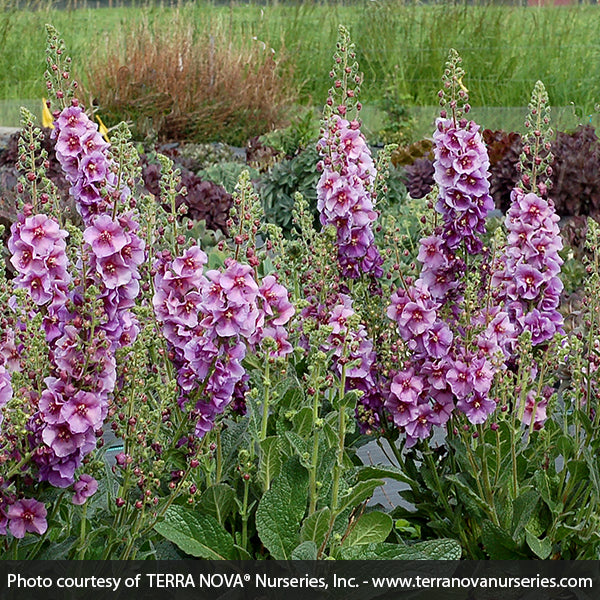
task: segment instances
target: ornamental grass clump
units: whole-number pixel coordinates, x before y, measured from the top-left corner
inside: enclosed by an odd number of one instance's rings
[[[290,104],[293,100],[293,92],[290,86],[290,66],[283,49],[277,53],[265,43],[245,35],[233,41],[229,32],[212,22],[199,23],[196,16],[183,9],[174,11],[167,28],[146,20],[109,37],[105,48],[101,43],[85,67],[85,98],[94,98],[108,119],[115,122],[122,120],[130,121],[134,131],[139,137],[148,136],[164,140],[205,142],[219,141],[243,147],[249,139],[286,124]]]

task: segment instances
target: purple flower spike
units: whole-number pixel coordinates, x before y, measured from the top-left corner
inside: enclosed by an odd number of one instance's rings
[[[202,272],[207,262],[206,254],[197,246],[191,246],[179,258],[161,257],[155,264],[153,307],[173,355],[181,394],[179,400],[180,407],[186,405],[197,390],[203,389],[202,397],[196,401],[193,411],[196,418],[196,435],[201,437],[211,430],[216,419],[235,398],[238,405],[244,400],[239,396],[247,376],[241,364],[249,347],[255,349],[267,336],[275,342],[276,348],[270,352],[272,356],[284,356],[292,351],[285,326],[294,313],[287,291],[273,275],[266,276],[262,282],[257,282],[252,267],[227,258],[223,269]]]
[[[562,260],[558,252],[563,248],[558,225],[559,218],[556,214],[552,203],[533,193],[526,193],[517,187],[511,194],[511,206],[506,216],[505,224],[508,231],[507,246],[496,267],[492,282],[499,287],[502,299],[507,303],[512,323],[517,335],[526,330],[531,333],[533,346],[547,342],[558,332],[562,332],[563,319],[558,309],[563,285],[559,277]]]
[[[369,149],[356,121],[349,122],[338,115],[332,115],[327,123],[325,136],[318,142],[318,148],[323,160],[318,164],[322,172],[317,188],[320,221],[323,226],[332,225],[336,228],[338,259],[344,277],[355,279],[365,273],[380,277],[382,273],[381,265],[383,261],[375,245],[372,227],[377,217],[370,192],[375,178],[375,169]]]
[[[10,373],[5,370],[4,366],[0,365],[0,425],[2,425],[3,419],[3,407],[7,405],[10,400],[11,400],[13,392],[11,384],[11,380]]]

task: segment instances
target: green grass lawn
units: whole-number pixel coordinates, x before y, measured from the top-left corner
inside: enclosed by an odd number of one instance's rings
[[[346,6],[309,4],[265,6],[247,5],[215,6],[201,2],[181,9],[200,32],[216,30],[229,34],[232,45],[242,41],[268,44],[290,67],[300,103],[319,105],[324,101],[329,84],[328,75],[339,22],[348,27],[356,44],[361,68],[365,74],[362,97],[365,103],[375,104],[381,100],[386,89],[391,96],[413,105],[434,105],[442,69],[449,47],[457,48],[462,57],[472,104],[491,106],[526,106],[535,81],[541,79],[548,89],[551,104],[563,106],[573,103],[582,115],[591,113],[600,96],[600,9],[595,6],[540,8],[497,6],[404,5],[400,2],[375,0]],[[124,8],[59,11],[49,7],[41,10],[4,10],[0,17],[0,99],[38,98],[44,94],[43,70],[44,66],[45,22],[51,22],[62,32],[74,61],[75,71],[83,72],[86,61],[101,55],[109,45],[119,43],[118,31],[130,27],[144,19],[161,29],[168,28],[174,8]]]

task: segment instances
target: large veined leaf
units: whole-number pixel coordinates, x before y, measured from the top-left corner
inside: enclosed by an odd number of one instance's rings
[[[363,481],[373,479],[387,478],[406,483],[412,483],[412,481],[402,470],[392,466],[369,466],[361,467],[357,475],[358,481]]]
[[[260,457],[258,469],[258,477],[263,486],[263,489],[268,490],[273,480],[279,473],[282,463],[280,447],[280,438],[277,436],[270,436],[260,442]]]
[[[230,559],[233,557],[234,543],[230,535],[219,523],[214,517],[206,514],[200,514],[194,510],[179,506],[170,506],[166,513],[164,520],[153,527],[159,534],[175,544],[186,553],[199,558],[218,560]]]
[[[215,518],[219,523],[223,525],[225,521],[235,508],[235,491],[229,485],[223,484],[216,484],[206,489],[202,495],[198,507],[199,511]]]
[[[339,501],[339,511],[349,507],[352,508],[360,504],[371,497],[375,489],[385,484],[383,480],[368,480],[359,482],[347,491],[348,492],[341,497]]]
[[[392,530],[393,522],[392,518],[388,514],[378,511],[374,511],[362,515],[357,519],[343,543],[343,547],[350,547],[365,544],[384,542]]]
[[[303,560],[308,561],[317,560],[318,550],[317,546],[314,541],[307,541],[303,542],[293,550],[291,557],[292,560]]]
[[[529,547],[537,557],[543,560],[547,559],[550,555],[552,551],[552,543],[548,538],[540,539],[533,534],[528,530],[526,530],[526,540]]]
[[[342,558],[350,560],[458,560],[462,553],[461,547],[455,540],[447,539],[439,539],[408,545],[388,543],[376,543],[342,549]]]
[[[331,509],[326,507],[308,516],[303,522],[301,532],[301,541],[313,541],[319,546],[323,543],[329,530],[329,528],[331,517]]]
[[[266,491],[259,503],[256,514],[256,526],[259,537],[274,559],[283,560],[291,558],[292,552],[299,542],[300,525],[305,513],[308,493],[308,474],[305,468],[301,466],[296,457],[285,463],[279,476],[274,480],[270,489]]]

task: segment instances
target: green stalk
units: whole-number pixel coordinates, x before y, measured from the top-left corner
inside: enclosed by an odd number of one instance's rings
[[[477,427],[479,436],[482,446],[482,458],[481,462],[482,466],[482,475],[486,501],[490,509],[492,520],[495,525],[499,526],[499,520],[494,502],[494,496],[490,481],[487,459],[486,443],[483,437],[484,433],[482,425],[480,423]]]
[[[430,451],[428,452],[423,452],[430,470],[434,479],[434,483],[447,515],[452,523],[456,510],[451,507],[441,484],[437,470]],[[458,534],[461,540],[463,547],[467,548],[470,547],[470,543],[465,532],[460,524],[459,527]]]
[[[271,385],[270,376],[270,366],[268,350],[266,352],[264,378],[264,394],[263,403],[262,420],[260,438],[261,442],[265,440],[267,436],[267,432],[269,411],[270,389]]]
[[[221,482],[222,472],[222,462],[223,464],[222,454],[221,425],[220,425],[215,429],[216,437],[216,465],[215,480],[215,484],[219,484]]]
[[[242,517],[242,547],[245,551],[247,547],[248,537],[248,525],[249,515],[248,510],[249,488],[249,480],[244,480],[244,493],[242,511],[241,515]]]
[[[311,462],[309,472],[309,515],[315,512],[318,499],[316,482],[318,461],[320,429],[316,426],[319,418],[320,398],[319,388],[315,388],[315,392],[313,400],[312,413],[313,446],[312,451]],[[313,381],[318,385],[320,373],[320,364],[315,368],[316,374]]]
[[[345,445],[346,423],[346,418],[345,407],[343,404],[343,398],[345,394],[346,376],[346,366],[344,363],[342,370],[339,394],[340,392],[340,406],[338,416],[338,445],[336,463],[334,469],[332,492],[332,510],[333,508],[332,519],[337,516],[338,504],[339,486],[343,465],[343,461]],[[345,356],[345,352],[341,355]]]
[[[83,560],[85,557],[85,546],[86,524],[86,520],[88,503],[86,501],[83,506],[83,510],[82,515],[80,527],[80,532],[78,548],[78,560]]]

